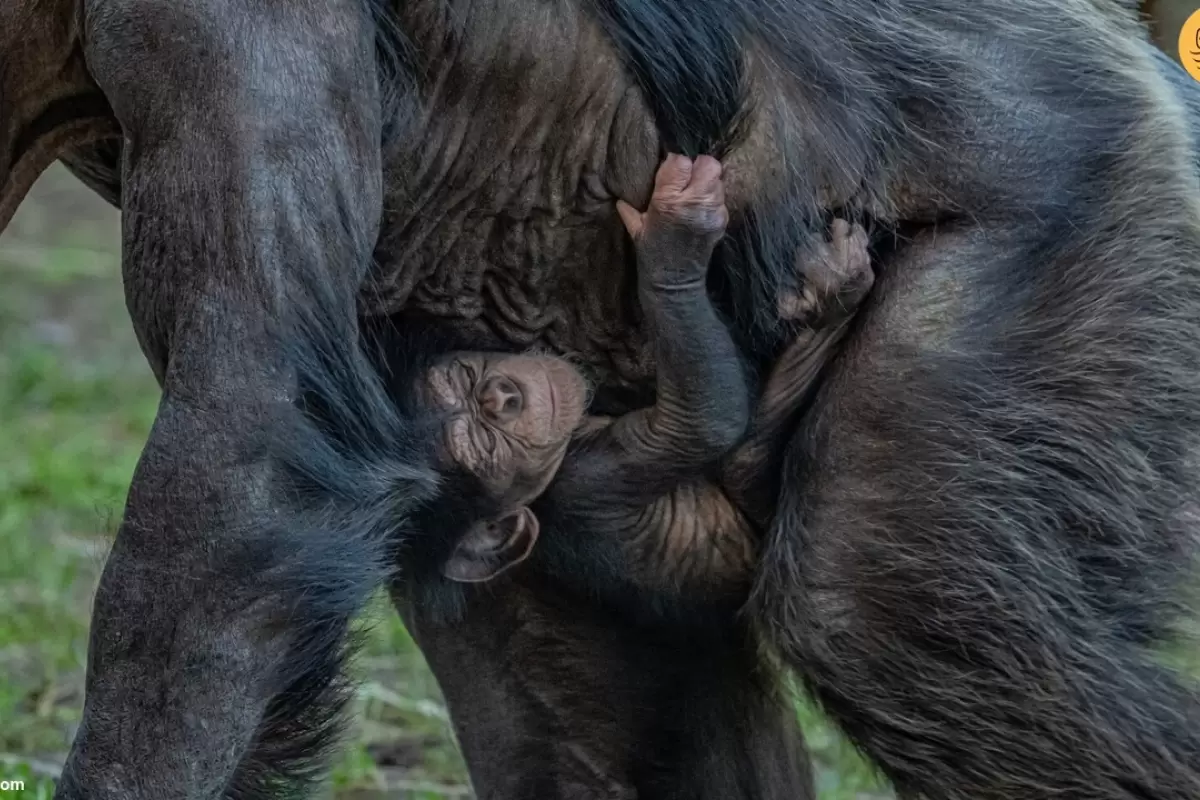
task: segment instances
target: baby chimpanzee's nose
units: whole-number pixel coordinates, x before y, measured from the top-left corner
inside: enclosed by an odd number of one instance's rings
[[[507,377],[500,375],[488,378],[483,385],[479,397],[481,409],[485,417],[494,422],[503,423],[509,422],[518,417],[523,409],[523,398],[517,386]]]

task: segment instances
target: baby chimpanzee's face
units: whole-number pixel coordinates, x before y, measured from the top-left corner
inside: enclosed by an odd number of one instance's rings
[[[531,356],[496,353],[455,352],[427,371],[418,392],[433,408],[448,414],[445,426],[443,457],[476,475],[495,498],[512,507],[528,503],[546,488],[562,461],[573,432],[579,425],[586,411],[586,384],[579,372],[563,359],[546,356]]]

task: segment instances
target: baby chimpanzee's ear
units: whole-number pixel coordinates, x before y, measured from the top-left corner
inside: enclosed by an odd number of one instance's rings
[[[528,507],[522,507],[498,518],[474,523],[457,545],[453,554],[443,567],[443,575],[451,581],[466,583],[476,583],[488,581],[526,559],[532,550],[540,531],[538,519]]]

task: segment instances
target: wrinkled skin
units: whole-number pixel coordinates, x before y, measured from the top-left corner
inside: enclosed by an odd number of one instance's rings
[[[357,290],[367,313],[423,311],[445,316],[498,345],[543,344],[587,363],[602,389],[644,391],[655,374],[644,328],[626,289],[629,250],[612,201],[643,207],[660,147],[725,150],[732,242],[723,247],[720,294],[735,312],[737,342],[752,361],[768,361],[780,339],[773,297],[820,209],[844,208],[902,234],[882,257],[876,292],[794,439],[760,573],[755,613],[827,709],[908,797],[1190,798],[1200,795],[1198,699],[1144,652],[1164,635],[1196,541],[1196,438],[1200,425],[1200,206],[1183,112],[1138,33],[1093,1],[896,2],[865,7],[801,0],[760,8],[757,1],[696,0],[679,19],[667,3],[405,2],[396,21],[410,40],[411,82],[380,66],[371,16],[356,0],[243,3],[204,0],[16,0],[0,6],[0,223],[41,166],[58,157],[122,205],[127,305],[164,395],[95,602],[84,717],[57,796],[92,800],[271,796],[245,782],[272,765],[265,733],[290,730],[273,714],[298,637],[300,591],[263,592],[277,561],[241,557],[248,531],[267,531],[289,511],[257,435],[261,421],[285,414],[294,388],[273,322],[307,302],[352,342]],[[401,480],[409,500],[434,490],[417,447]],[[345,560],[314,560],[298,572],[311,579]],[[483,752],[476,773],[503,771]],[[67,95],[67,113],[50,114],[48,102]],[[99,140],[119,124],[123,141]]]
[[[487,492],[507,509],[526,505],[543,491],[563,461],[571,435],[583,420],[587,399],[585,379],[567,361],[554,357],[466,352],[456,352],[424,374],[419,389],[432,413],[446,418],[440,451],[444,465],[456,464],[476,476]]]
[[[583,376],[565,360],[558,357],[460,351],[444,355],[416,378],[413,389],[417,405],[442,423],[434,460],[440,471],[460,471],[473,479],[482,495],[479,518],[470,520],[446,562],[439,567],[443,577],[462,583],[487,582],[527,559],[541,532],[540,521],[528,506],[543,493],[561,467],[573,434],[583,422],[587,401],[587,386]]]

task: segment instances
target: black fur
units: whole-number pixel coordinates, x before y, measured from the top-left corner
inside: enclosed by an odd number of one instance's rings
[[[413,101],[415,90],[415,63],[410,42],[402,29],[397,25],[393,11],[395,0],[362,0],[369,14],[377,26],[377,66],[381,95],[381,114],[385,124],[382,131],[383,145],[385,152],[406,129],[411,122],[410,114],[415,108]]]
[[[949,0],[862,5],[831,0],[780,3],[776,0],[699,0],[682,4],[637,0],[588,0],[597,17],[608,29],[655,115],[665,145],[691,153],[724,154],[744,137],[746,117],[762,99],[749,96],[743,66],[745,55],[731,44],[754,40],[788,80],[769,88],[780,93],[802,91],[806,116],[818,121],[782,144],[788,173],[784,195],[771,203],[752,207],[743,223],[732,228],[718,255],[714,281],[734,318],[734,333],[749,352],[772,353],[782,340],[772,301],[798,255],[823,229],[829,209],[822,206],[820,177],[807,167],[814,163],[828,165],[832,179],[857,180],[865,163],[874,167],[857,200],[838,214],[873,227],[867,202],[886,199],[883,182],[901,162],[951,163],[957,154],[943,148],[945,131],[964,128],[972,117],[986,120],[1026,104],[1031,94],[1087,91],[1092,114],[1107,108],[1115,128],[1126,106],[1121,94],[1056,61],[1058,52],[1074,52],[1073,30],[1042,28],[1033,19],[1024,33],[1037,64],[1024,72],[1048,77],[1045,87],[1015,83],[996,73],[993,63],[959,47],[964,40],[986,41],[995,36],[995,21],[1013,16],[1004,2],[963,4]],[[1033,199],[1029,187],[1061,170],[1056,152],[1087,149],[1090,134],[1063,120],[1053,134],[1060,150],[1048,147],[1033,154],[1024,174],[991,173],[978,187],[961,187],[996,197],[996,203],[1042,204],[1044,193]],[[965,211],[947,204],[923,224],[947,220]],[[956,181],[978,173],[973,165],[964,165]],[[1006,145],[998,131],[992,147],[999,153]],[[948,200],[960,187],[946,187]],[[1062,208],[1069,208],[1071,197],[1062,197]]]
[[[654,114],[666,149],[693,157],[706,153],[721,158],[736,136],[736,125],[745,108],[741,50],[737,37],[739,26],[734,18],[712,17],[701,4],[652,3],[641,0],[594,0],[595,10],[642,88]]]
[[[531,563],[467,592],[467,614],[455,625],[430,624],[428,610],[401,602],[400,608],[443,688],[477,793],[488,800],[645,797],[660,800],[811,800],[812,778],[796,716],[778,691],[777,674],[762,662],[758,645],[746,626],[726,624],[722,629],[631,625],[629,619],[579,595],[572,586],[546,580]]]
[[[1194,142],[1200,143],[1200,85],[1186,73],[1180,65],[1158,49],[1154,53],[1157,70],[1171,85],[1179,99],[1183,103],[1188,116],[1189,124]],[[1194,152],[1193,160],[1200,167],[1200,149]]]
[[[263,599],[279,602],[278,622],[292,643],[269,684],[276,687],[254,739],[226,793],[230,800],[306,797],[309,786],[324,777],[329,752],[338,743],[353,690],[343,669],[356,644],[351,624],[372,593],[394,576],[398,550],[412,551],[404,560],[416,571],[445,557],[453,542],[436,527],[426,527],[420,541],[408,546],[419,515],[419,504],[436,496],[442,480],[427,468],[433,421],[410,417],[395,403],[351,329],[334,325],[326,303],[305,299],[291,304],[294,313],[278,337],[296,377],[297,399],[293,411],[266,425],[263,445],[277,458],[279,495],[291,504],[288,513],[265,522],[230,571],[246,569],[259,576]],[[309,296],[321,297],[324,292],[310,285]]]

